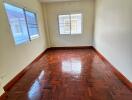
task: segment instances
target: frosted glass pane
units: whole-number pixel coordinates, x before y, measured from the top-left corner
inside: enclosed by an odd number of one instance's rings
[[[71,34],[81,34],[82,32],[82,15],[80,14],[72,14],[71,17]]]
[[[59,15],[59,28],[60,34],[70,34],[70,16],[68,15]]]

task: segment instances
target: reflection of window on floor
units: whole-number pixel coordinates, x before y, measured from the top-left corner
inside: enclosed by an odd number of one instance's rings
[[[77,59],[72,59],[70,60],[66,60],[62,62],[62,71],[67,72],[65,73],[70,73],[73,74],[71,73],[76,74],[80,74],[81,73],[81,69],[82,65],[81,67],[81,61]]]
[[[59,15],[59,28],[60,34],[81,34],[82,32],[82,14],[71,14],[69,15]]]

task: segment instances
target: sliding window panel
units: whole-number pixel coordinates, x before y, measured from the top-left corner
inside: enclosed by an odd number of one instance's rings
[[[59,15],[59,28],[60,34],[70,34],[70,15]]]
[[[14,39],[16,45],[18,45],[26,42],[30,40],[29,39],[27,27],[24,13],[24,9],[20,8],[10,4],[6,3],[4,3],[5,8],[8,18],[8,19],[11,29]]]
[[[71,34],[81,34],[82,32],[82,14],[71,14]]]
[[[35,13],[29,11],[25,11],[27,24],[28,28],[29,35],[31,40],[39,37],[39,32],[37,20],[37,17]]]

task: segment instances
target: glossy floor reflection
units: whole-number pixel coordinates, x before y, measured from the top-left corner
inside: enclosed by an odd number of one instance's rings
[[[70,59],[66,61],[67,60],[62,61],[62,65],[61,68],[62,66],[62,71],[70,74],[80,74],[81,73],[81,69],[82,65],[81,64],[81,60],[80,59],[76,59],[72,58],[73,59]]]
[[[132,92],[114,75],[110,66],[110,65],[105,62],[91,49],[70,49],[66,50],[51,50],[47,51],[45,55],[38,61],[33,64],[32,65],[33,68],[28,71],[12,88],[8,93],[9,96],[7,100],[132,100]]]

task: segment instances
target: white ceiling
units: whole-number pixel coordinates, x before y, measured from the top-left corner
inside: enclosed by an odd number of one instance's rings
[[[78,0],[40,0],[40,2],[57,2],[70,1],[80,1]]]

